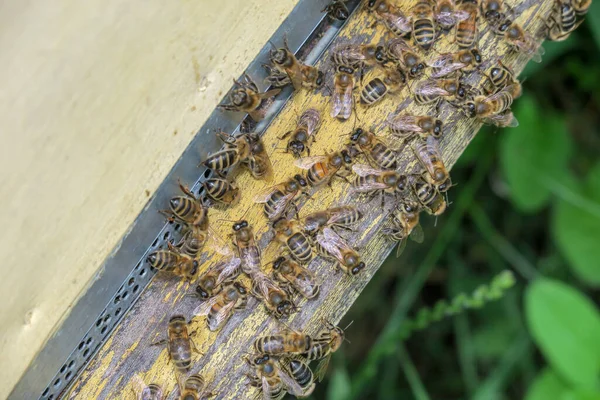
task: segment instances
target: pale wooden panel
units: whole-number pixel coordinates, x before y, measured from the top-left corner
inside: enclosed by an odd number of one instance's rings
[[[0,291],[4,300],[0,304],[0,368],[3,372],[0,384],[0,399],[5,397],[49,334],[65,314],[167,173],[224,93],[292,9],[297,0],[162,1],[152,0],[64,0],[31,2],[9,0],[0,3],[0,75],[3,79],[0,94],[0,164],[3,174],[0,190],[0,219],[4,233],[0,248],[3,255]]]

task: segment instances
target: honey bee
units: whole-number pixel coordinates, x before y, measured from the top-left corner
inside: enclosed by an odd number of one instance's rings
[[[384,79],[375,78],[368,82],[363,88],[360,95],[361,103],[365,105],[370,106],[383,99],[388,94],[393,94],[400,91],[406,82],[406,77],[400,69],[396,69],[392,70],[388,70],[383,78]]]
[[[240,201],[241,194],[238,187],[234,184],[223,178],[210,178],[203,182],[202,184],[205,189],[206,195],[214,201],[226,204],[232,206],[236,205]]]
[[[312,242],[305,234],[297,221],[289,221],[284,218],[279,219],[274,221],[272,225],[275,232],[275,240],[283,245],[289,252],[293,259],[302,264],[307,264],[313,259]]]
[[[546,25],[548,29],[548,39],[554,41],[565,41],[573,31],[583,23],[583,20],[577,21],[577,15],[572,1],[568,0],[556,0],[556,4],[550,17],[546,21]]]
[[[337,71],[334,80],[334,90],[332,96],[332,109],[330,114],[332,118],[337,118],[341,120],[346,120],[351,116],[354,100],[352,92],[354,88],[354,68],[342,65],[337,67]]]
[[[480,5],[480,11],[483,16],[488,23],[492,26],[498,25],[505,14],[504,5],[503,0],[483,0]]]
[[[321,12],[325,12],[330,19],[335,20],[344,21],[348,18],[350,13],[346,5],[347,0],[334,0],[325,7]]]
[[[310,108],[301,115],[294,131],[288,131],[287,133],[280,137],[280,139],[284,139],[291,134],[292,135],[287,144],[287,151],[292,153],[294,157],[298,158],[305,152],[310,155],[310,146],[314,140],[315,135],[320,127],[321,119],[320,114],[317,110]]]
[[[387,236],[388,236],[398,243],[396,257],[400,257],[406,246],[406,238],[410,237],[413,240],[418,243],[422,243],[424,239],[423,231],[419,223],[419,216],[420,210],[417,204],[410,202],[404,202],[400,206],[400,210],[399,214],[393,217],[393,228],[382,228],[382,233]]]
[[[264,215],[270,220],[275,220],[284,215],[291,205],[295,206],[295,202],[301,195],[306,194],[309,185],[306,179],[302,175],[298,174],[293,177],[293,178],[279,184],[271,187],[256,196],[253,200],[257,203],[264,203]]]
[[[407,176],[401,174],[395,171],[384,170],[380,170],[361,164],[357,164],[352,167],[357,176],[352,185],[352,191],[359,193],[369,193],[374,194],[381,193],[382,208],[384,205],[384,193],[391,193],[398,197],[403,197],[408,193],[409,187]]]
[[[468,49],[466,50],[462,50],[455,53],[449,53],[441,54],[440,57],[427,64],[434,69],[433,70],[430,76],[433,78],[440,78],[458,71],[462,73],[471,71],[472,69],[477,67],[482,63],[482,59],[481,55],[477,49]]]
[[[437,24],[440,29],[444,31],[448,31],[452,29],[459,21],[463,21],[469,17],[469,13],[461,10],[457,10],[454,0],[437,0],[435,7],[435,17]]]
[[[485,123],[485,118],[502,113],[509,109],[514,99],[514,95],[518,93],[520,94],[520,86],[508,85],[496,93],[489,96],[481,95],[475,96],[474,100],[466,103],[464,107],[468,116],[472,118],[477,118],[482,119]]]
[[[345,240],[338,235],[332,228],[325,227],[316,235],[316,246],[320,255],[326,258],[332,258],[337,261],[340,268],[347,274],[352,276],[357,274],[365,268],[365,263],[361,261],[359,253],[347,244]]]
[[[338,66],[348,66],[346,67],[356,68],[368,66],[374,66],[380,64],[384,64],[387,60],[386,52],[383,46],[373,45],[343,44],[336,47],[332,52],[332,61]]]
[[[174,246],[182,253],[192,258],[197,258],[208,240],[212,235],[210,229],[207,227],[209,226],[201,227],[192,226],[185,232],[180,241]]]
[[[368,11],[375,12],[376,17],[393,33],[399,36],[403,36],[412,31],[412,25],[410,19],[405,16],[401,11],[388,0],[367,0],[366,6]]]
[[[292,312],[296,311],[296,307],[290,299],[288,293],[277,285],[266,275],[261,270],[257,270],[250,274],[253,283],[252,294],[256,297],[263,300],[263,302],[268,311],[278,318],[289,316]]]
[[[215,395],[209,392],[205,392],[206,386],[204,379],[201,375],[197,374],[193,374],[186,379],[183,385],[180,385],[180,400],[208,400],[209,398]]]
[[[511,110],[507,110],[501,113],[492,115],[481,119],[484,123],[497,126],[498,127],[516,127],[519,125],[518,121],[515,117]]]
[[[395,136],[405,139],[417,134],[422,138],[426,138],[430,136],[437,138],[441,138],[443,131],[443,125],[442,121],[433,117],[429,116],[400,115],[387,122],[391,131]]]
[[[277,70],[287,75],[295,90],[300,90],[303,86],[311,89],[318,88],[323,84],[324,78],[323,73],[313,66],[306,65],[300,62],[290,50],[287,41],[287,37],[284,36],[284,48],[272,49],[270,52],[270,59],[276,70]],[[279,79],[276,81],[288,83],[285,79]]]
[[[189,188],[178,182],[180,190],[182,191],[184,195],[171,198],[169,204],[171,209],[167,210],[161,210],[160,212],[166,215],[170,221],[177,220],[189,226],[201,227],[203,230],[207,228],[208,224],[208,209],[200,199],[196,198]]]
[[[319,156],[306,157],[296,160],[295,165],[299,168],[307,170],[306,177],[307,182],[313,187],[319,187],[325,184],[330,184],[334,176],[344,177],[339,173],[342,168],[348,169],[353,162],[353,158],[350,152],[346,149],[343,150],[334,152],[330,154]]]
[[[308,366],[303,362],[299,360],[275,360],[270,356],[265,354],[253,359],[246,359],[247,363],[255,369],[255,376],[249,375],[249,383],[253,386],[259,387],[262,393],[261,397],[265,400],[279,400],[283,398],[287,392],[297,397],[307,397],[314,391],[315,385],[313,378],[312,372]]]
[[[445,100],[451,103],[457,103],[465,100],[469,93],[467,88],[457,79],[428,79],[417,86],[415,90],[415,101],[419,104],[427,104],[436,102],[438,108],[441,101]]]
[[[424,74],[426,65],[414,49],[401,38],[395,38],[386,42],[386,52],[389,59],[397,62],[401,69],[407,72],[409,78],[413,79],[418,78]]]
[[[281,89],[275,89],[262,93],[260,93],[258,88],[251,78],[244,72],[242,81],[238,81],[234,80],[234,88],[229,95],[229,104],[218,105],[218,107],[228,111],[236,111],[248,113],[253,120],[258,121],[264,117],[264,112],[258,110],[263,100],[275,96],[280,93]]]
[[[227,169],[236,167],[241,162],[246,160],[250,155],[250,144],[246,134],[237,137],[221,132],[217,132],[216,134],[219,139],[223,141],[225,145],[224,149],[209,155],[206,160],[200,164],[203,165],[207,168],[222,173]]]
[[[254,341],[254,348],[256,352],[263,354],[274,355],[278,356],[303,354],[309,351],[313,343],[312,339],[309,335],[290,329],[286,329],[274,335],[261,336]]]
[[[397,156],[396,152],[387,146],[384,142],[371,132],[365,131],[361,128],[357,128],[354,132],[351,133],[351,142],[357,144],[361,151],[367,158],[370,163],[376,167],[383,169],[397,169]]]
[[[461,0],[458,6],[458,12],[469,14],[467,15],[469,16],[461,20],[456,24],[456,41],[460,49],[468,49],[473,47],[477,47],[477,42],[479,38],[479,32],[477,22],[479,15],[479,7],[476,0]]]
[[[272,164],[261,139],[259,135],[255,133],[246,133],[245,137],[249,145],[250,153],[246,161],[244,160],[254,178],[260,180],[271,181],[273,175]]]
[[[418,160],[425,168],[427,172],[426,180],[437,188],[438,191],[445,192],[452,186],[451,179],[442,159],[437,139],[431,136],[429,136],[425,141],[421,141],[413,148]]]
[[[249,275],[261,270],[261,252],[255,241],[253,230],[246,220],[241,220],[234,223],[233,228],[233,244],[241,261],[241,268],[243,272]]]
[[[167,344],[168,354],[170,359],[174,364],[179,373],[184,374],[188,371],[192,363],[192,351],[200,353],[191,339],[188,330],[188,325],[185,318],[181,315],[174,315],[169,320],[167,332],[168,340],[162,340],[153,344],[154,345],[158,345]]]
[[[521,26],[513,21],[511,18],[506,17],[505,19],[496,26],[494,26],[494,32],[500,36],[504,36],[510,47],[514,50],[525,54],[535,62],[541,62],[542,56],[545,52],[544,48],[537,45],[533,37],[529,33],[525,32]]]
[[[168,249],[163,249],[150,253],[147,257],[147,262],[154,268],[160,271],[170,272],[178,276],[180,276],[188,280],[194,279],[199,267],[198,261],[186,254],[182,253],[180,249],[167,242]]]
[[[282,255],[273,262],[273,278],[277,281],[281,283],[285,282],[291,284],[289,285],[307,299],[315,298],[318,294],[320,289],[320,285],[312,272],[290,258]]]
[[[311,236],[314,236],[325,227],[329,227],[333,229],[344,229],[351,230],[351,226],[355,224],[362,219],[364,213],[360,208],[353,206],[342,206],[338,207],[334,207],[324,210],[315,212],[304,217],[302,221],[304,232]]]
[[[135,395],[137,400],[162,400],[166,399],[165,393],[163,388],[159,385],[155,384],[151,384],[147,385],[140,376],[136,374],[132,379],[132,389]]]
[[[245,308],[247,301],[247,290],[239,281],[234,283],[225,285],[217,294],[201,304],[192,312],[196,316],[207,316],[207,323],[210,331],[216,331],[222,328],[235,311]]]
[[[521,84],[515,78],[513,70],[509,67],[502,63],[502,61],[498,60],[496,65],[491,66],[486,72],[486,79],[483,85],[484,92],[489,95],[495,93],[504,88],[510,85],[514,85],[513,93],[515,94],[515,98],[520,97],[522,91]]]
[[[436,26],[434,14],[434,5],[431,0],[418,0],[411,10],[412,32],[413,39],[417,45],[425,51],[430,50],[436,39]]]
[[[235,278],[240,272],[241,259],[237,257],[230,257],[227,261],[219,263],[209,269],[203,274],[201,276],[195,289],[197,295],[202,299],[207,299],[217,293],[222,283],[229,279]]]
[[[320,382],[322,381],[328,366],[332,354],[338,350],[345,338],[344,330],[334,325],[327,321],[324,321],[325,325],[314,338],[310,350],[302,355],[308,360],[321,360],[315,370],[315,374]]]
[[[436,216],[440,215],[445,211],[447,204],[444,198],[437,189],[433,185],[426,181],[422,175],[413,175],[408,178],[412,188],[412,189],[419,202],[428,213]]]
[[[324,74],[315,67],[307,65],[300,64],[300,68],[302,81],[302,87],[309,89],[318,89],[324,84]],[[285,71],[269,65],[262,65],[266,70],[268,75],[265,81],[274,86],[279,87],[285,86],[291,84],[292,82],[289,75]]]

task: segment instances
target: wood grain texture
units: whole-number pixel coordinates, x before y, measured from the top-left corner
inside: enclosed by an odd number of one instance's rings
[[[0,247],[4,255],[0,288],[5,300],[0,303],[0,367],[3,371],[0,381],[0,398],[5,398],[30,361],[111,252],[223,95],[296,4],[297,0],[266,0],[259,3],[242,0],[215,2],[210,0],[144,1],[105,0],[36,2],[9,0],[0,3],[0,76],[4,77],[0,96],[0,166],[4,172],[0,188],[1,212],[4,234]]]
[[[167,275],[158,275],[140,297],[138,301],[83,373],[72,392],[76,399],[102,398],[134,399],[130,379],[137,373],[146,381],[161,384],[169,391],[175,388],[175,375],[164,348],[149,345],[165,336],[167,323],[171,315],[181,313],[191,318],[192,311],[198,304],[198,299],[183,296],[192,291],[194,286]],[[220,399],[251,399],[257,392],[246,387],[244,373],[249,372],[241,357],[250,350],[256,336],[280,329],[282,324],[267,315],[263,306],[253,299],[246,310],[235,315],[220,332],[209,333],[204,318],[195,318],[190,329],[198,331],[194,341],[203,355],[194,357],[192,372],[200,372],[209,383],[209,388]],[[337,271],[332,262],[318,258],[309,265],[323,283],[318,299],[299,302],[300,311],[285,322],[292,327],[314,334],[320,327],[320,318],[338,322],[378,269],[394,244],[377,233],[386,226],[392,201],[382,213],[376,198],[367,216],[350,239],[363,255],[367,268],[356,277],[349,277]],[[323,112],[325,120],[310,153],[316,155],[340,148],[346,142],[352,129],[360,125],[388,135],[383,126],[389,114],[405,107],[405,113],[433,113],[432,108],[414,104],[407,88],[398,95],[389,97],[371,108],[357,107],[359,121],[355,122],[354,117],[344,123],[329,118],[330,100],[326,90],[315,93],[297,92],[264,134],[265,144],[270,151],[275,168],[275,182],[281,182],[299,171],[293,165],[293,156],[281,152],[282,143],[277,138],[294,127],[300,113],[311,106]],[[212,210],[211,221],[234,220],[244,217],[260,233],[264,265],[276,258],[277,245],[267,245],[266,221],[259,206],[251,199],[268,184],[253,180],[247,172],[237,175],[237,183],[243,190],[243,199],[233,210]],[[479,123],[466,119],[452,107],[443,105],[440,117],[448,126],[441,143],[444,160],[449,167],[453,165],[480,127]],[[382,41],[386,33],[380,25],[372,29],[373,17],[364,12],[354,14],[334,44],[349,41],[367,43]],[[362,203],[365,197],[350,197],[348,183],[336,180],[331,189],[323,188],[301,207],[300,215],[334,205]],[[485,60],[499,57],[520,72],[528,60],[524,55],[507,54],[507,47],[481,23],[482,35],[479,46]],[[531,33],[539,29],[541,22],[535,16],[547,15],[551,1],[528,1],[514,6],[520,21]],[[411,150],[407,145],[400,155],[401,171],[412,172],[419,168]],[[213,222],[213,227],[223,238],[230,232],[231,222]],[[319,65],[327,74],[327,83],[332,86],[333,73],[327,55]],[[445,37],[435,45],[438,52],[456,51]],[[219,258],[209,251],[203,270]],[[402,8],[407,11],[413,2],[403,2]],[[365,82],[378,71],[372,71],[365,78]],[[174,391],[169,398],[176,398]]]

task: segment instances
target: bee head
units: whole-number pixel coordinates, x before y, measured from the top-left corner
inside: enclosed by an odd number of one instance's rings
[[[474,103],[473,102],[469,102],[465,105],[465,109],[468,116],[472,118],[476,117],[476,107]]]
[[[232,93],[232,103],[236,106],[243,106],[248,100],[248,95],[245,90],[237,90]]]
[[[235,281],[233,285],[239,293],[243,295],[247,294],[247,290],[246,287],[239,282]]]
[[[479,65],[482,63],[482,58],[480,53],[477,49],[473,49],[472,48],[471,53],[476,64]]]
[[[364,132],[362,128],[357,128],[351,133],[350,140],[353,142],[357,142],[363,133]]]
[[[351,270],[351,274],[354,275],[358,274],[359,272],[365,268],[365,264],[364,262],[360,262],[358,265],[354,266]]]
[[[305,149],[305,145],[299,140],[293,140],[288,143],[288,150],[291,151],[294,156],[298,157],[303,153]]]
[[[297,173],[294,177],[294,180],[303,188],[308,186],[308,184],[306,180],[302,175],[298,174]]]
[[[437,119],[436,118],[434,125],[433,132],[432,130],[432,135],[437,138],[441,137],[442,133],[443,124],[441,120]]]
[[[278,270],[281,266],[286,260],[287,259],[283,256],[279,256],[273,263],[273,266],[272,266],[274,270]]]
[[[317,88],[320,88],[324,83],[325,78],[323,72],[319,70],[317,74],[317,78],[315,82],[317,86]]]
[[[233,225],[233,229],[235,232],[239,232],[241,229],[246,228],[248,227],[248,223],[246,220],[242,220],[237,222]]]

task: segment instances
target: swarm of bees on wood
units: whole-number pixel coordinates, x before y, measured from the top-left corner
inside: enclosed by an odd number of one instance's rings
[[[171,199],[165,216],[184,227],[181,240],[149,255],[147,261],[153,268],[195,282],[194,296],[200,301],[191,318],[205,318],[208,331],[220,331],[235,313],[245,308],[251,295],[263,303],[267,312],[279,321],[298,311],[297,300],[317,298],[321,284],[309,266],[317,256],[333,261],[339,270],[352,278],[368,267],[359,251],[345,238],[346,231],[353,231],[365,215],[364,205],[343,205],[301,215],[298,205],[335,181],[349,185],[352,198],[380,201],[383,210],[391,200],[393,212],[388,226],[379,231],[397,245],[397,257],[403,252],[409,238],[420,244],[424,239],[419,220],[421,211],[437,217],[448,208],[446,193],[453,185],[438,143],[450,131],[437,112],[444,104],[457,109],[468,118],[499,127],[516,127],[518,123],[510,108],[514,100],[521,95],[521,85],[512,70],[499,59],[484,60],[478,49],[481,26],[485,24],[510,50],[539,62],[544,52],[537,39],[565,40],[582,22],[592,0],[557,0],[543,30],[532,36],[516,20],[515,12],[501,0],[421,0],[407,11],[390,0],[364,0],[361,7],[388,31],[382,43],[337,45],[331,52],[331,71],[324,72],[297,59],[284,40],[284,47],[271,49],[266,81],[273,88],[263,93],[245,73],[228,95],[228,103],[219,107],[226,111],[247,113],[255,122],[264,117],[264,102],[280,93],[282,86],[291,85],[296,91],[330,89],[330,118],[343,122],[349,120],[358,105],[367,108],[408,88],[413,101],[424,110],[416,115],[396,111],[389,115],[382,133],[354,125],[342,148],[323,155],[311,155],[311,148],[326,114],[311,107],[298,115],[295,128],[280,137],[298,172],[258,194],[252,200],[262,208],[272,240],[280,248],[279,257],[265,264],[254,227],[246,220],[231,221],[230,245],[213,233],[209,221],[210,207],[237,205],[242,193],[230,176],[232,171],[243,166],[256,180],[273,181],[273,166],[259,134],[247,131],[236,136],[218,131],[223,148],[200,163],[216,175],[202,182],[204,196],[196,196],[180,182],[181,194]],[[344,343],[344,330],[323,320],[315,336],[287,327],[273,334],[257,338],[244,360],[248,365],[247,384],[258,388],[258,397],[267,400],[281,399],[288,393],[299,398],[309,396],[325,373],[330,356]],[[189,375],[196,349],[185,316],[175,314],[168,323],[167,338],[154,344],[167,344],[169,357],[177,372],[180,400],[207,399],[213,396],[200,374]],[[165,390],[136,376],[132,382],[138,399],[165,399]],[[200,272],[200,256],[209,240],[225,259]],[[350,14],[344,0],[334,0],[323,10],[331,20],[346,20]],[[400,170],[399,152],[408,146],[415,157],[419,170],[409,173]],[[435,49],[437,39],[447,35],[457,51],[439,54]],[[363,82],[365,71],[379,71],[379,76]],[[474,74],[481,79],[477,86],[466,83]],[[314,374],[309,363],[319,361]]]

